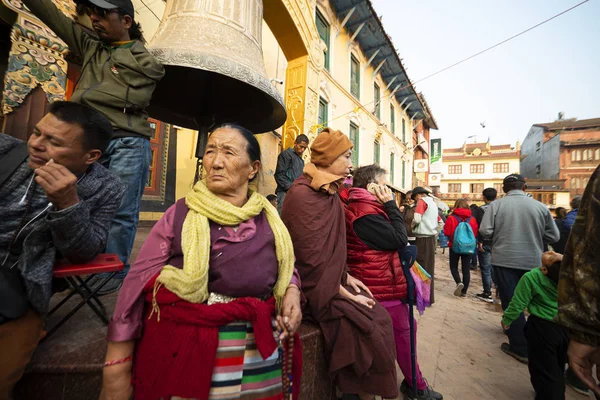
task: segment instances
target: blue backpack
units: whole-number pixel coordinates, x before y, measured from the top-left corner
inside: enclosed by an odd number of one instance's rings
[[[454,238],[453,242],[452,247],[453,252],[463,255],[471,255],[475,253],[476,245],[476,239],[473,231],[469,223],[472,218],[472,216],[463,221],[457,216],[453,214],[453,216],[457,219],[459,223],[454,233]]]

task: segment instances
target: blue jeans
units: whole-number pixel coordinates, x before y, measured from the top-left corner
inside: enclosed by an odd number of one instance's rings
[[[124,279],[129,269],[129,259],[136,234],[141,200],[148,177],[151,158],[150,142],[147,138],[137,137],[123,137],[111,140],[106,151],[102,156],[99,162],[122,180],[127,187],[120,207],[111,224],[106,249],[106,253],[115,253],[124,264],[125,268],[114,277]]]
[[[479,264],[480,266],[483,285],[483,292],[487,294],[491,295],[492,279],[491,249],[492,251],[491,246],[483,246],[484,251],[478,253]]]
[[[496,266],[493,266],[496,284],[498,288],[503,311],[507,309],[514,294],[515,289],[521,277],[528,271]],[[512,323],[508,331],[506,331],[512,350],[522,356],[527,357],[528,352],[527,343],[524,332],[526,321],[524,313],[521,313],[517,319]]]

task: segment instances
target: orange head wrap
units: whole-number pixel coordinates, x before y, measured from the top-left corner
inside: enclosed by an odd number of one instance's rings
[[[338,130],[334,130],[330,128],[324,128],[316,138],[311,146],[311,162],[317,166],[326,168],[330,166],[336,159],[348,150],[353,148],[353,144],[345,134]]]

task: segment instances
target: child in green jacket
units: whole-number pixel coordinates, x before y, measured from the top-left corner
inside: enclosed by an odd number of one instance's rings
[[[568,336],[565,328],[553,322],[558,313],[557,294],[558,279],[562,255],[554,252],[545,252],[542,256],[542,266],[529,271],[520,279],[508,308],[503,312],[502,325],[506,331],[513,321],[527,308],[530,314],[525,327],[525,334],[528,345],[528,368],[530,373],[531,381],[536,393],[535,400],[565,400],[565,386],[564,373],[567,360]]]

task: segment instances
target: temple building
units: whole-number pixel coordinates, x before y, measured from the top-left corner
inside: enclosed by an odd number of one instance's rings
[[[502,184],[504,177],[511,173],[520,173],[520,161],[522,157],[519,142],[514,146],[509,144],[493,145],[489,141],[484,143],[465,143],[462,147],[443,149],[441,182],[438,197],[452,207],[457,198],[466,198],[478,204],[483,203],[482,191],[488,187],[493,187],[502,195]]]

